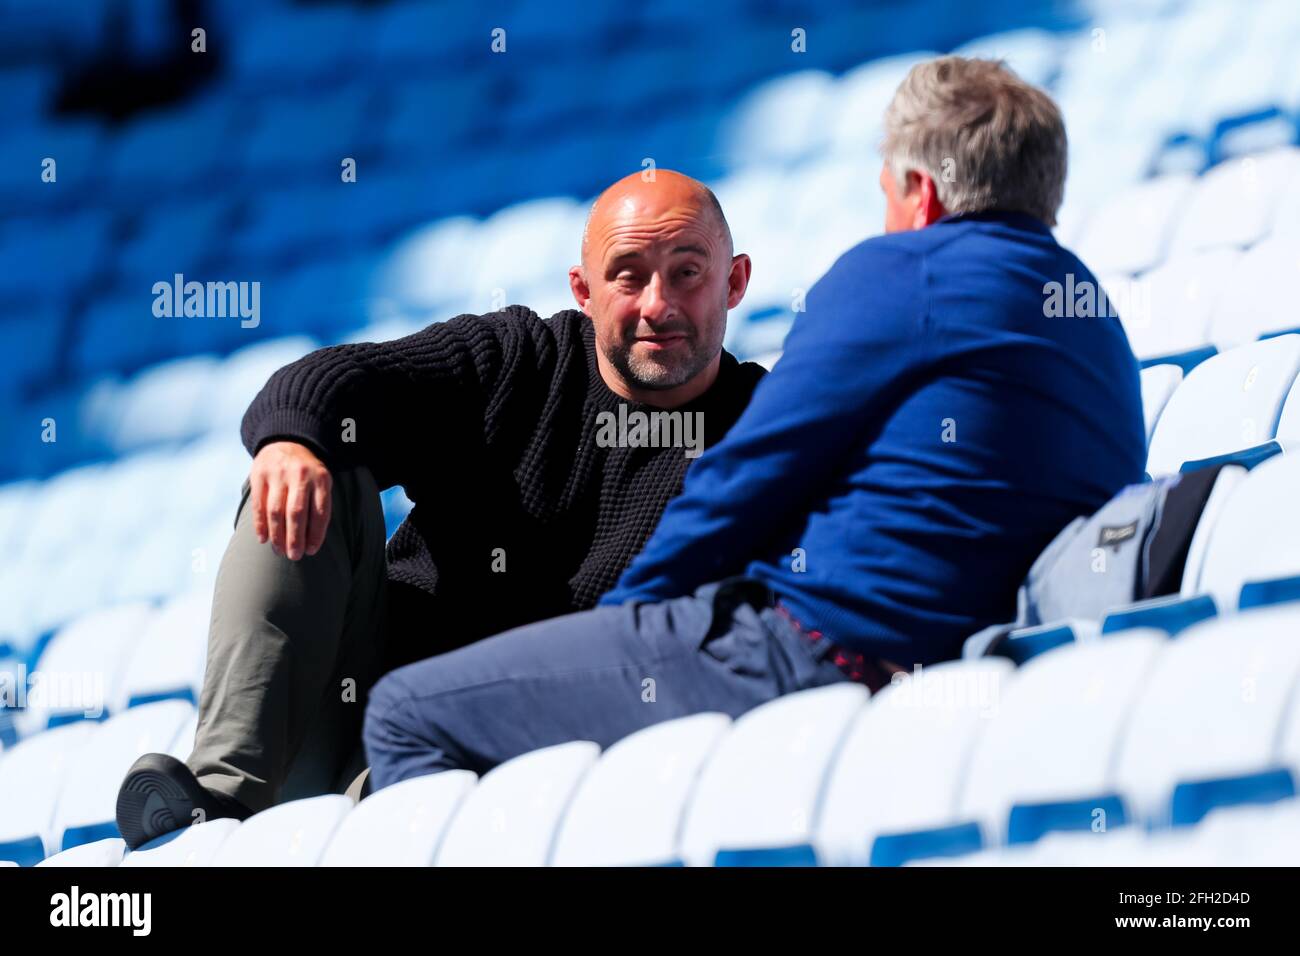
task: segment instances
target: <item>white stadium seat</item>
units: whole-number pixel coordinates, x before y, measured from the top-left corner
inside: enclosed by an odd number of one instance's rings
[[[43,675],[43,683],[50,693],[43,699],[29,702],[29,706],[19,717],[18,724],[23,734],[30,734],[52,724],[87,717],[102,719],[109,711],[132,652],[154,610],[147,602],[137,602],[97,610],[78,618],[58,632],[42,653],[35,669]]]
[[[825,792],[816,826],[815,844],[819,858],[830,865],[891,865],[924,856],[944,856],[977,848],[984,842],[979,828],[956,816],[962,773],[972,745],[996,714],[1001,697],[1015,680],[1013,665],[1007,659],[989,658],[927,666],[881,690],[857,715],[826,779]]]
[[[36,866],[79,867],[115,867],[121,865],[126,849],[124,841],[119,837],[111,837],[79,845],[46,858]]]
[[[866,688],[856,683],[840,683],[775,699],[742,715],[705,764],[682,824],[680,856],[687,865],[707,866],[716,864],[763,865],[779,862],[807,865],[813,861],[812,837],[819,796],[841,740],[869,697]]]
[[[1192,187],[1195,178],[1187,174],[1172,174],[1120,191],[1089,217],[1078,238],[1074,251],[1095,274],[1126,273],[1135,274],[1154,267],[1164,259],[1174,225]]]
[[[1152,476],[1177,472],[1185,462],[1210,458],[1259,445],[1274,439],[1284,403],[1300,369],[1300,335],[1287,335],[1245,345],[1211,357],[1193,369],[1170,398],[1153,433],[1148,454],[1147,470]]]
[[[1022,665],[1002,694],[997,712],[975,743],[965,774],[958,818],[979,820],[995,842],[1032,842],[1046,832],[1061,829],[1087,829],[1100,821],[1109,829],[1121,825],[1123,809],[1114,796],[1110,770],[1134,699],[1142,693],[1152,665],[1168,642],[1163,632],[1137,629],[1094,641],[1072,644],[1037,656]]]
[[[458,770],[422,776],[399,782],[369,795],[348,813],[332,837],[320,861],[320,866],[431,866],[449,823],[478,781],[471,771]]]
[[[120,785],[130,767],[140,755],[150,752],[172,752],[187,728],[193,726],[193,707],[188,702],[169,700],[129,709],[97,726],[87,745],[80,749],[70,764],[57,804],[53,833],[58,848],[64,850],[80,844],[118,835],[116,824],[116,801]],[[184,750],[187,757],[192,735]]]
[[[1183,379],[1183,370],[1179,365],[1163,364],[1142,369],[1140,377],[1146,440],[1149,444],[1160,416],[1170,398]]]
[[[117,706],[126,707],[168,698],[187,699],[197,706],[206,661],[207,635],[213,594],[207,588],[194,588],[168,602],[150,617],[136,646],[124,676]]]
[[[732,725],[727,715],[704,713],[650,726],[619,741],[606,751],[578,788],[557,835],[551,866],[595,866],[665,864],[676,861],[678,835],[685,809],[702,768]]]
[[[70,765],[75,762],[98,726],[87,720],[46,731],[24,741],[0,755],[0,859],[15,860],[25,865],[31,865],[59,850],[56,837],[52,832],[56,804]]]
[[[346,815],[353,807],[352,799],[340,794],[328,794],[282,803],[249,817],[224,839],[212,859],[211,866],[316,866],[326,846]]]
[[[193,824],[164,835],[127,854],[120,865],[127,867],[191,867],[211,865],[222,845],[241,824],[236,820],[228,818],[214,820]]]
[[[1235,249],[1220,248],[1173,257],[1135,280],[1129,285],[1136,308],[1120,309],[1122,321],[1135,355],[1141,360],[1190,352],[1210,346],[1211,320],[1217,305],[1227,292],[1230,277],[1242,254]],[[1115,302],[1111,286],[1103,282]]]
[[[1229,284],[1217,302],[1209,332],[1211,342],[1222,349],[1252,341],[1266,335],[1300,329],[1300,306],[1296,303],[1293,291],[1300,278],[1300,237],[1264,240],[1245,253],[1238,262],[1229,279]]]
[[[1300,509],[1296,505],[1297,492],[1300,488],[1300,455],[1280,455],[1263,462],[1242,478],[1218,510],[1203,546],[1194,557],[1190,552],[1184,575],[1186,592],[1211,594],[1220,608],[1235,608],[1244,584],[1300,575]]]
[[[828,109],[838,91],[835,79],[828,73],[818,70],[806,70],[783,75],[762,84],[746,95],[731,113],[721,134],[725,158],[734,168],[750,164],[791,163],[823,151],[831,114]]]
[[[1279,770],[1280,738],[1287,709],[1300,679],[1300,607],[1261,608],[1203,622],[1190,628],[1166,645],[1135,701],[1115,763],[1115,786],[1134,819],[1157,823],[1193,823],[1215,806],[1243,802],[1258,802],[1279,796],[1279,787],[1295,787],[1285,770]]]
[[[483,776],[454,817],[435,858],[437,866],[546,866],[556,830],[577,786],[596,761],[600,751],[596,743],[577,741],[524,754],[496,767]]]
[[[1300,149],[1288,147],[1256,155],[1230,160],[1213,168],[1198,180],[1190,195],[1174,235],[1171,248],[1175,252],[1193,252],[1217,246],[1249,247],[1269,233],[1277,205],[1277,197],[1300,172]]]

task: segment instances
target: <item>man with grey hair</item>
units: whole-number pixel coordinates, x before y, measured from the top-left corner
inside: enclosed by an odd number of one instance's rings
[[[574,739],[609,744],[647,724],[708,710],[736,715],[785,693],[849,679],[877,689],[896,671],[956,657],[965,636],[1015,616],[1017,587],[1040,550],[1074,517],[1094,512],[1123,486],[1142,479],[1145,447],[1137,365],[1119,323],[1111,316],[1048,317],[1044,290],[1073,276],[1074,289],[1096,283],[1092,273],[1049,231],[1064,189],[1066,140],[1060,115],[1048,97],[997,63],[948,57],[916,66],[889,107],[881,184],[887,199],[886,233],[848,250],[809,293],[779,359],[726,439],[698,460],[643,551],[597,609],[528,626],[390,673],[372,693],[364,732],[376,787],[458,766],[481,772],[521,752]]]

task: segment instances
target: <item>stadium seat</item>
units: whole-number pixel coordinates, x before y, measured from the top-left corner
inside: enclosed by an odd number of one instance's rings
[[[931,51],[920,50],[868,62],[846,73],[841,77],[835,99],[828,111],[831,121],[831,148],[847,157],[857,159],[875,154],[881,138],[884,113],[900,83],[914,65],[938,55]],[[724,202],[724,209],[730,209]]]
[[[1206,531],[1205,541],[1190,552],[1184,575],[1184,592],[1211,594],[1222,608],[1236,608],[1243,585],[1249,582],[1262,582],[1300,575],[1300,512],[1296,507],[1296,496],[1300,483],[1300,455],[1281,455],[1262,463],[1242,479],[1223,502]]]
[[[1141,360],[1160,359],[1174,362],[1187,369],[1214,352],[1211,342],[1211,322],[1219,302],[1233,294],[1231,277],[1241,255],[1236,249],[1218,248],[1193,254],[1177,255],[1135,280],[1128,280],[1120,286],[1120,292],[1128,291],[1131,303],[1127,309],[1122,298],[1116,299],[1113,285],[1103,282],[1107,292],[1117,304],[1134,354]]]
[[[823,150],[832,114],[828,113],[835,100],[836,84],[828,73],[818,70],[806,70],[781,76],[762,84],[748,94],[729,113],[722,132],[724,158],[734,169],[749,164],[790,164],[818,154]]]
[[[1184,463],[1207,459],[1260,445],[1274,440],[1283,405],[1300,369],[1300,335],[1287,335],[1245,345],[1213,356],[1193,369],[1169,399],[1152,435],[1146,469],[1152,476],[1177,472]]]
[[[677,860],[677,839],[685,808],[702,769],[732,724],[726,715],[708,713],[664,722],[634,733],[610,747],[581,782],[556,835],[551,866],[663,865]]]
[[[1055,77],[1060,67],[1061,41],[1058,35],[1038,28],[1028,28],[976,38],[953,50],[953,55],[1002,60],[1024,80],[1036,86],[1048,88]]]
[[[812,841],[819,796],[842,739],[869,696],[862,684],[842,683],[792,694],[763,704],[739,718],[704,766],[682,822],[680,856],[688,866],[813,865],[816,859]]]
[[[139,602],[101,609],[79,618],[59,631],[43,651],[36,669],[50,677],[50,698],[31,701],[19,720],[22,734],[33,733],[48,726],[79,719],[103,720],[107,715],[116,691],[120,687],[129,657],[152,613],[148,603]]]
[[[187,190],[210,183],[229,163],[226,151],[232,135],[238,131],[237,116],[242,112],[235,101],[227,97],[215,96],[186,103],[182,106],[144,113],[135,117],[119,131],[107,149],[106,174],[114,194],[125,199],[154,199],[160,196],[184,198]],[[175,236],[178,230],[168,229],[165,221],[155,220],[155,228]],[[200,235],[181,239],[200,242],[208,238]]]
[[[224,247],[233,214],[232,203],[227,196],[215,196],[153,207],[132,237],[121,246],[114,263],[115,281],[123,286],[149,288],[157,281],[171,282],[176,272],[200,281],[221,278],[210,274],[208,270],[218,250]]]
[[[1172,174],[1116,192],[1111,199],[1090,215],[1075,244],[1075,251],[1095,274],[1127,273],[1134,274],[1151,268],[1163,261],[1176,223],[1192,188],[1194,177],[1189,174]]]
[[[1300,610],[1280,607],[1254,610],[1197,624],[1165,646],[1136,699],[1114,765],[1114,788],[1136,821],[1181,825],[1195,823],[1216,806],[1269,801],[1296,794],[1289,770],[1280,765],[1279,745],[1283,719],[1300,676],[1300,643],[1295,640]]]
[[[1300,310],[1296,307],[1291,291],[1300,275],[1300,237],[1262,241],[1243,255],[1230,275],[1229,284],[1214,310],[1209,331],[1210,341],[1221,349],[1228,348],[1260,338],[1300,329]]]
[[[1003,659],[987,658],[975,661],[956,661],[918,669],[909,677],[895,680],[856,715],[828,774],[815,833],[817,856],[830,865],[897,865],[913,859],[970,852],[983,845],[984,837],[976,822],[956,817],[963,770],[972,745],[998,710],[1000,698],[1015,679],[1013,664]]]
[[[1115,793],[1109,771],[1129,713],[1167,639],[1162,632],[1142,630],[1113,635],[1104,640],[1079,643],[1036,657],[1018,669],[1015,680],[1005,684],[995,714],[974,743],[962,784],[957,818],[978,820],[994,843],[1031,843],[1044,833],[1060,829],[1112,829],[1125,824],[1124,810]]]
[[[330,840],[353,806],[351,798],[340,794],[326,794],[319,796],[282,803],[249,817],[222,841],[211,861],[211,866],[316,866]]]
[[[1140,376],[1146,440],[1149,445],[1159,418],[1166,404],[1183,379],[1183,369],[1177,365],[1164,364],[1152,366],[1142,369]]]
[[[115,453],[124,454],[158,443],[183,441],[202,433],[219,363],[217,358],[206,354],[170,360],[147,368],[134,377],[116,396],[117,407],[110,431],[101,437]]]
[[[119,835],[115,821],[117,795],[121,783],[132,763],[142,754],[150,752],[168,752],[180,759],[188,757],[193,743],[194,709],[188,702],[170,700],[129,709],[98,726],[92,736],[70,764],[58,798],[52,833],[56,845],[60,850]]]
[[[125,842],[119,837],[110,837],[78,845],[48,857],[36,865],[41,866],[68,867],[115,867],[121,865],[126,849]]]
[[[133,707],[161,700],[175,699],[186,700],[197,707],[206,663],[208,627],[213,594],[207,588],[196,587],[168,601],[150,617],[134,649],[124,674],[119,698],[121,707]]]
[[[359,34],[365,37],[366,22],[352,6],[325,7],[273,10],[232,32],[235,42],[229,66],[231,81],[239,92],[262,93],[290,86],[308,90],[355,73],[366,60],[370,45],[357,42]],[[294,42],[286,44],[285,37],[292,37]]]
[[[1217,246],[1251,246],[1270,231],[1278,196],[1300,172],[1300,148],[1287,147],[1257,155],[1230,160],[1212,169],[1199,179],[1187,200],[1187,206],[1180,217],[1171,244],[1172,252],[1194,252]]]
[[[347,814],[331,838],[320,860],[319,866],[431,866],[449,824],[477,782],[477,776],[470,771],[458,770],[408,779],[370,794]]]
[[[272,374],[280,368],[318,348],[320,343],[307,335],[295,335],[249,344],[228,355],[216,371],[203,425],[204,430],[234,434],[248,406]]]
[[[71,766],[78,760],[95,727],[90,722],[79,722],[44,732],[23,741],[0,754],[0,859],[15,861],[22,865],[33,865],[60,848],[55,835],[51,833],[59,794]]]
[[[487,773],[459,807],[434,858],[437,866],[543,866],[547,863],[555,832],[580,782],[595,763],[600,753],[598,745],[587,741],[576,741],[526,753],[502,764]]]
[[[135,850],[128,852],[121,862],[121,866],[132,867],[210,866],[222,845],[241,824],[235,819],[223,818],[190,825],[159,837]]]

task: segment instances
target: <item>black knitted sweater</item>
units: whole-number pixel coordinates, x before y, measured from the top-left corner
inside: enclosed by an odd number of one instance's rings
[[[513,306],[485,316],[463,315],[393,341],[342,345],[318,350],[276,372],[253,401],[242,420],[242,440],[251,455],[273,440],[294,440],[309,447],[331,468],[365,464],[383,488],[400,485],[416,506],[387,543],[389,582],[435,598],[426,623],[446,632],[436,642],[449,647],[525,623],[592,607],[642,548],[670,499],[679,494],[689,459],[681,447],[606,447],[598,438],[600,412],[655,412],[650,406],[627,402],[608,389],[597,370],[592,323],[581,311],[565,310],[544,321],[525,307]],[[724,352],[718,377],[708,392],[676,411],[703,413],[705,448],[717,443],[744,409],[764,370]]]

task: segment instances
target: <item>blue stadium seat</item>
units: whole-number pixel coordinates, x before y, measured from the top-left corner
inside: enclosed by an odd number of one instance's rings
[[[43,124],[9,131],[0,143],[0,197],[9,207],[19,211],[44,214],[56,210],[78,209],[102,179],[102,149],[103,131],[98,124],[87,121],[64,121],[56,124]],[[46,158],[55,160],[54,181],[46,181],[43,176]]]
[[[368,20],[353,6],[335,5],[274,11],[230,33],[233,50],[229,65],[230,82],[237,90],[250,93],[261,93],[287,89],[317,90],[322,85],[356,73],[369,61],[370,45],[357,39],[367,37]]]
[[[57,303],[64,301],[93,278],[102,273],[107,266],[113,229],[111,215],[101,211],[88,212],[21,221],[13,220],[7,223],[0,249],[7,267],[0,275],[0,300],[28,305],[32,302]]]
[[[375,137],[369,128],[374,96],[372,87],[358,84],[327,93],[269,100],[259,104],[258,113],[243,145],[242,168],[249,184],[257,186],[270,182],[341,183],[342,162],[347,156],[357,160],[359,169],[378,152]]]
[[[240,131],[238,118],[241,112],[233,99],[221,96],[210,96],[182,106],[145,113],[135,118],[121,130],[107,146],[106,174],[114,196],[121,200],[152,200],[159,196],[184,195],[187,190],[198,189],[206,196],[214,184],[224,186],[231,178],[231,159],[228,152]]]
[[[171,282],[177,272],[189,279],[205,280],[212,277],[205,274],[218,249],[224,249],[233,213],[230,199],[218,196],[153,208],[131,238],[123,243],[116,262],[116,281],[120,286],[150,289],[158,281]]]

